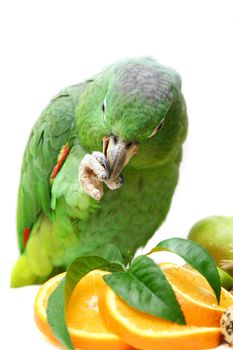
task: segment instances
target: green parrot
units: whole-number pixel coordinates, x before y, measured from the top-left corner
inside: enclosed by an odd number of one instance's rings
[[[160,64],[149,56],[140,58],[123,59],[107,67],[94,77],[79,84],[64,89],[50,102],[37,121],[32,131],[24,153],[18,197],[17,221],[18,241],[21,254],[12,271],[11,286],[16,287],[43,282],[60,271],[64,271],[69,263],[78,255],[95,255],[108,243],[115,244],[120,250],[126,263],[130,260],[138,248],[144,246],[165,219],[178,179],[178,174],[182,151],[182,144],[187,134],[187,119],[186,106],[181,90],[181,79],[177,72]]]

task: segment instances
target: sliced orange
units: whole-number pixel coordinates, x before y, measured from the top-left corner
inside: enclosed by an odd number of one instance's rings
[[[233,295],[224,289],[221,289],[221,296],[219,306],[214,293],[206,279],[195,270],[171,264],[162,264],[161,266],[166,276],[172,285],[172,287],[181,306],[181,308],[185,316],[186,322],[188,325],[212,327],[219,327],[221,317],[226,308],[233,304]]]
[[[106,286],[99,300],[100,311],[109,329],[117,334],[126,342],[138,349],[147,350],[161,349],[166,350],[196,350],[213,348],[219,345],[221,338],[220,329],[218,328],[188,326],[184,326],[149,315],[130,307],[107,286]]]
[[[126,344],[116,335],[108,331],[99,313],[98,306],[98,298],[105,285],[103,278],[103,276],[106,272],[96,270],[89,273],[79,282],[75,288],[68,306],[66,317],[70,336],[73,343],[76,348],[80,348],[86,350],[128,350],[133,348]],[[54,342],[58,344],[58,341],[53,334],[47,321],[46,310],[49,296],[64,276],[64,273],[52,278],[42,285],[35,300],[34,309],[35,320],[38,327],[42,332]]]

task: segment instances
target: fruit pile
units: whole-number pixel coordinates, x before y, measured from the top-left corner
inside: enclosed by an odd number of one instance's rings
[[[233,304],[233,295],[222,288],[220,301],[218,305],[214,293],[204,277],[194,270],[168,263],[160,266],[173,288],[186,320],[186,325],[182,325],[144,313],[131,307],[110,289],[104,281],[103,276],[109,272],[95,270],[86,274],[76,286],[73,292],[66,311],[66,320],[71,340],[76,348],[87,350],[118,350],[141,349],[186,350],[209,349],[218,346],[221,342],[220,319],[226,308]],[[58,344],[58,340],[53,334],[48,322],[46,313],[48,298],[65,275],[61,274],[54,277],[41,286],[35,301],[35,318],[37,326],[45,335]]]

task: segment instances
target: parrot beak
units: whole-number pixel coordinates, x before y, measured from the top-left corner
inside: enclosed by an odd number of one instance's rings
[[[112,136],[107,136],[103,138],[103,152],[109,163],[110,167],[110,171],[109,180],[115,180],[119,177],[121,172],[123,168],[129,161],[138,151],[138,148],[135,142],[130,142],[123,140],[117,136],[111,135]]]

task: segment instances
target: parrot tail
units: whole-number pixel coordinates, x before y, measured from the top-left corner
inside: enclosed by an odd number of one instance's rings
[[[22,254],[17,261],[12,271],[11,278],[10,286],[13,288],[21,287],[34,284],[40,284],[47,280],[47,276],[43,278],[43,276],[40,277],[35,274],[31,268],[28,262],[27,256],[24,254]]]
[[[12,271],[10,284],[12,288],[35,284],[40,284],[44,282],[54,275],[61,272],[65,271],[65,267],[61,265],[60,260],[57,264],[51,257],[51,251],[57,248],[58,243],[56,239],[51,239],[54,235],[53,225],[46,215],[41,215],[33,226],[24,251],[17,261]],[[60,249],[60,256],[62,252]]]

